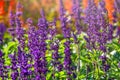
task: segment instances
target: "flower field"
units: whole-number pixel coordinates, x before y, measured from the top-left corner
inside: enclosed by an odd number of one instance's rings
[[[112,8],[107,2],[107,0],[89,0],[83,3],[82,0],[71,0],[66,10],[65,6],[67,5],[67,0],[65,5],[63,0],[57,0],[59,5],[59,8],[55,14],[55,16],[47,17],[50,13],[48,10],[46,11],[45,7],[40,9],[39,17],[36,21],[38,15],[34,15],[26,19],[27,15],[26,11],[24,14],[24,7],[22,2],[17,2],[15,11],[10,8],[8,17],[7,17],[9,21],[7,25],[0,19],[0,80],[120,80],[120,4],[120,0],[112,0]],[[29,15],[33,13],[28,13]],[[2,11],[4,10],[2,7]],[[36,16],[34,20],[34,16]]]

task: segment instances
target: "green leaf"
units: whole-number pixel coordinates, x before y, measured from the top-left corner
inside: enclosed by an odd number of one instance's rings
[[[80,59],[84,62],[92,63],[92,61],[91,60],[86,58],[82,56],[80,56]]]
[[[48,73],[46,77],[47,80],[52,80],[52,73]]]
[[[11,52],[11,50],[15,51],[17,47],[17,43],[15,42],[9,42],[7,46],[6,44],[3,48],[4,48],[3,51],[5,54],[9,54],[7,53]]]

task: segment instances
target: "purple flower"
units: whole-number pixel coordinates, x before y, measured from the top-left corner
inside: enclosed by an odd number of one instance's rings
[[[64,8],[62,0],[60,0],[60,20],[61,24],[62,32],[64,36],[64,38],[68,39],[64,44],[65,48],[64,52],[65,56],[64,61],[64,69],[65,69],[68,76],[71,76],[72,72],[72,70],[71,67],[72,69],[71,64],[72,63],[71,56],[70,43],[69,39],[71,36],[70,30],[71,32],[70,28],[67,28],[67,17],[65,17],[65,12],[66,12]],[[69,78],[68,77],[68,79],[69,79]]]
[[[47,21],[45,17],[45,15],[43,9],[41,11],[41,17],[38,21],[38,31],[37,29],[38,38],[39,42],[37,43],[39,46],[38,45],[40,52],[37,53],[38,56],[35,56],[36,58],[35,62],[36,60],[35,64],[36,66],[35,67],[37,72],[39,72],[39,74],[42,80],[43,78],[43,80],[46,79],[45,76],[47,72],[47,68],[46,65],[47,67],[47,62],[45,57],[45,53],[47,49],[46,44],[45,40],[46,41],[47,40],[48,30],[48,26]]]
[[[85,22],[88,26],[87,35],[89,36],[84,38],[87,40],[87,44],[89,44],[86,46],[92,49],[95,48],[96,50],[96,45],[95,45],[97,41],[99,38],[98,34],[99,36],[99,32],[97,32],[101,29],[97,26],[97,21],[96,23],[97,19],[97,15],[99,15],[95,13],[97,13],[97,7],[94,2],[93,0],[89,0],[88,6],[85,13],[86,17],[85,15]]]
[[[41,10],[41,17],[38,21],[38,29],[34,29],[36,28],[32,25],[31,21],[32,22],[29,18],[28,22],[29,24],[28,39],[28,46],[30,50],[30,52],[33,56],[34,60],[34,71],[35,79],[38,80],[40,79],[45,80],[46,78],[45,76],[47,72],[47,62],[45,57],[46,49],[47,51],[46,43],[45,41],[47,40],[48,28],[48,24],[44,14],[44,12],[45,11]]]
[[[105,7],[105,2],[106,1],[102,0],[99,2],[99,6],[101,9],[103,14],[106,14],[107,13],[107,9]]]
[[[15,14],[11,11],[10,10],[9,17],[9,23],[11,27],[15,27]]]
[[[82,1],[78,0],[73,0],[73,15],[75,19],[75,24],[77,32],[77,34],[80,34],[81,32],[82,27],[81,23],[82,19],[81,14],[82,11],[80,7],[80,2]]]
[[[22,9],[21,11],[22,7],[22,4],[21,6],[20,2],[18,2],[16,8],[16,14],[15,19],[16,27],[15,31],[16,37],[19,43],[19,46],[23,51],[25,47],[25,39],[24,34],[25,36],[25,31],[22,26],[23,26],[22,21],[20,17],[22,16]]]
[[[12,80],[14,80],[18,79],[19,75],[18,68],[17,64],[18,66],[18,64],[17,60],[18,62],[16,53],[13,54],[10,54],[9,56],[11,59],[11,66],[10,67],[12,71],[11,76]]]
[[[27,22],[29,27],[33,25],[33,22],[31,18],[28,18],[26,22]]]
[[[104,71],[106,72],[110,69],[110,65],[106,64],[104,66]]]
[[[53,75],[54,77],[54,71],[60,71],[61,71],[63,67],[59,60],[61,58],[58,52],[59,46],[59,42],[55,41],[56,42],[51,43],[51,50],[53,51],[52,56],[52,60],[53,58],[52,63],[54,68]],[[57,69],[58,70],[56,70],[56,69]]]
[[[88,6],[86,10],[85,23],[88,25],[87,34],[89,36],[85,37],[85,39],[87,42],[87,47],[90,49],[98,49],[104,51],[102,52],[106,52],[106,46],[105,48],[107,41],[108,41],[112,39],[113,38],[112,34],[113,36],[113,27],[111,26],[109,26],[109,24],[106,19],[105,17],[107,13],[106,9],[105,8],[104,1],[100,2],[99,6],[96,6],[93,0],[89,0]]]
[[[8,73],[7,68],[4,64],[5,61],[3,57],[4,57],[3,53],[0,49],[0,76],[2,79],[2,80],[6,79],[7,76],[8,78],[7,71]]]
[[[65,54],[64,63],[64,67],[66,71],[69,76],[72,74],[72,68],[71,63],[72,65],[71,54],[70,45],[70,41],[66,41],[64,44],[65,48],[64,52]]]
[[[53,22],[49,23],[49,27],[50,26],[48,30],[49,30],[49,36],[50,34],[49,38],[50,40],[53,39],[56,34],[57,30],[56,29],[56,19],[54,19]]]
[[[102,61],[102,67],[105,72],[109,70],[110,66],[107,62],[107,58],[105,54],[102,56],[100,56],[100,58]]]
[[[19,42],[19,47],[20,45],[21,49],[24,49],[25,47],[25,36],[24,38],[25,31],[22,27],[22,25],[21,21],[17,16],[16,19],[16,35],[17,33],[16,37]]]
[[[120,1],[118,0],[114,0],[114,3],[116,12],[120,13]]]
[[[21,60],[23,61],[20,63],[20,75],[21,79],[26,80],[27,80],[29,75],[29,78],[32,73],[32,71],[28,69],[32,67],[32,65],[30,64],[28,64],[28,60],[27,53],[26,55],[23,51],[21,54],[22,54]]]
[[[67,22],[68,24],[67,19],[67,17],[65,15],[66,11],[65,11],[62,0],[60,0],[60,20],[62,31],[63,34],[65,38],[70,38],[71,37],[70,28],[68,27],[67,29]]]
[[[8,32],[12,35],[13,38],[15,37],[15,14],[11,10],[9,14],[9,23],[11,27],[10,28],[8,28]],[[15,40],[13,39],[13,40]]]
[[[14,80],[18,79],[19,73],[17,72],[12,72],[11,75],[12,80]]]
[[[115,27],[113,25],[109,25],[108,30],[109,31],[108,34],[108,40],[112,40],[113,38],[113,29],[114,31],[113,27]]]
[[[5,27],[4,23],[0,23],[0,45],[1,45],[3,41],[3,37],[6,30],[6,25]]]
[[[106,64],[105,63],[107,59],[108,58],[104,55],[102,56],[100,56],[101,61],[102,59],[102,64]]]
[[[22,16],[23,13],[22,10],[23,7],[19,1],[16,6],[16,16],[19,16],[17,17]]]
[[[18,51],[17,60],[13,60],[13,62],[17,61],[18,62],[17,66],[19,70],[20,68],[20,72],[19,79],[27,80],[29,75],[30,78],[32,73],[32,72],[33,71],[29,70],[32,66],[32,64],[28,64],[28,63],[30,56],[27,55],[29,54],[27,54],[23,51],[22,51],[20,47],[18,47]],[[13,63],[14,67],[16,67],[15,64],[16,66],[15,62],[14,65]],[[15,74],[17,71],[16,69]],[[14,58],[15,57],[11,58],[14,59]]]

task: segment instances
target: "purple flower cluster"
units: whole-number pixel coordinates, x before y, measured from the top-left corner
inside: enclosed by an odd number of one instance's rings
[[[15,14],[11,11],[10,10],[9,17],[9,22],[11,27],[15,27]]]
[[[106,51],[107,53],[107,48],[106,46],[107,42],[113,39],[113,28],[112,24],[108,24],[110,23],[105,19],[108,18],[107,15],[107,10],[105,8],[105,2],[103,0],[99,3],[98,7],[94,2],[94,0],[89,0],[89,2],[88,6],[86,10],[86,14],[85,21],[88,26],[87,33],[88,37],[85,36],[85,39],[87,43],[87,48],[91,50],[91,51],[95,49],[95,50],[99,50],[103,52],[104,52],[104,56],[101,56],[100,58],[102,61],[102,69],[106,72],[110,69],[110,65],[107,62]]]
[[[114,33],[113,29],[113,25],[109,23],[106,19],[108,18],[104,0],[101,0],[101,1],[98,6],[94,3],[94,0],[88,0],[88,6],[85,12],[85,19],[84,17],[85,22],[84,22],[83,21],[81,4],[81,0],[73,0],[73,14],[72,12],[73,18],[73,22],[75,23],[71,23],[72,19],[69,20],[67,16],[68,16],[64,7],[62,0],[60,0],[60,13],[59,20],[62,31],[63,37],[60,40],[57,36],[56,24],[57,20],[56,17],[52,22],[48,22],[45,16],[44,10],[42,8],[40,12],[41,18],[38,19],[38,23],[35,27],[33,24],[34,23],[31,18],[27,18],[27,22],[29,29],[26,33],[23,27],[23,23],[21,19],[23,14],[22,10],[23,6],[18,2],[16,9],[16,14],[14,15],[11,11],[10,14],[10,26],[13,28],[9,29],[9,30],[14,38],[18,40],[19,43],[17,47],[18,47],[17,51],[10,55],[11,61],[10,69],[12,70],[11,75],[12,80],[40,80],[45,80],[50,76],[48,75],[47,77],[47,73],[51,75],[53,79],[57,79],[57,73],[61,72],[62,73],[66,74],[66,78],[67,80],[71,80],[76,77],[79,78],[79,71],[82,67],[81,63],[79,62],[82,55],[76,54],[75,53],[72,57],[71,44],[72,44],[71,31],[70,25],[75,25],[76,29],[77,30],[73,32],[73,37],[75,41],[73,44],[74,46],[74,43],[79,45],[81,41],[79,40],[77,35],[81,34],[83,26],[84,23],[87,25],[87,29],[85,39],[87,43],[87,48],[91,51],[95,49],[96,50],[100,50],[100,52],[104,53],[104,56],[100,56],[100,58],[102,62],[102,69],[106,72],[110,69],[110,65],[107,63],[107,59],[106,55],[107,51],[108,51],[106,46],[107,42],[108,41],[113,40],[113,33]],[[0,78],[1,76],[4,80],[4,77],[6,77],[4,69],[7,66],[4,66],[3,54],[1,50],[0,51]],[[0,23],[0,43],[2,42],[5,29],[4,24]],[[60,54],[59,55],[59,50],[61,46],[59,42],[62,40],[65,40],[64,44],[65,45],[61,47],[64,49],[64,53],[62,58]],[[77,65],[73,63],[72,59],[77,56],[79,65],[76,67],[73,66]],[[52,51],[52,55],[50,63],[46,61],[49,58],[46,58],[49,53],[49,49],[51,53]],[[88,72],[92,71],[91,70],[91,66],[88,65],[90,64],[84,64],[87,65],[87,70],[86,72],[88,77]],[[62,63],[60,59],[64,59],[63,63]],[[78,46],[78,53],[80,52]],[[26,36],[24,35],[28,35],[28,37]],[[50,39],[50,43],[49,45],[49,41]],[[94,63],[94,67],[96,66]],[[89,58],[87,59],[90,59],[90,55]]]
[[[5,27],[4,23],[0,23],[0,45],[1,45],[3,41],[3,37],[6,30],[6,25]]]
[[[67,79],[70,80],[72,80],[70,78],[72,74],[71,65],[72,61],[71,60],[71,55],[70,44],[70,40],[69,40],[71,36],[70,28],[67,28],[67,22],[68,24],[67,20],[67,16],[66,18],[65,15],[66,12],[64,8],[62,0],[60,0],[60,20],[61,24],[62,32],[64,36],[64,39],[65,37],[67,41],[64,43],[65,48],[64,52],[65,56],[64,61],[64,67],[68,76]]]
[[[64,66],[60,63],[59,59],[61,58],[58,51],[59,49],[59,42],[54,42],[56,43],[51,43],[51,50],[53,51],[52,54],[52,60],[53,58],[52,63],[54,69],[53,72],[53,76],[52,76],[54,80],[55,78],[55,72],[57,72],[62,71],[63,67]]]
[[[11,11],[10,10],[9,17],[10,28],[8,28],[8,32],[12,35],[13,38],[15,37],[15,14]],[[14,40],[15,39],[13,39],[13,40]]]
[[[3,68],[4,66],[3,54],[2,51],[0,51],[0,76],[3,80],[4,78],[4,74],[3,76],[4,70]]]
[[[113,15],[114,19],[114,23],[115,22],[119,21],[120,7],[120,1],[118,0],[114,0],[114,10],[115,8]],[[116,35],[117,34],[116,36],[120,37],[120,25],[118,23],[117,28],[118,26],[117,31]]]
[[[57,32],[56,27],[56,19],[53,20],[53,21],[49,23],[49,27],[48,31],[49,29],[49,35],[51,36],[48,36],[50,40],[53,39]]]
[[[118,0],[114,0],[114,3],[116,12],[120,13],[120,1]]]
[[[46,77],[45,77],[47,70],[47,64],[45,56],[46,50],[47,50],[46,43],[45,41],[47,40],[48,28],[48,24],[45,18],[44,12],[45,11],[41,10],[41,17],[38,21],[38,29],[34,29],[36,28],[32,25],[32,20],[30,19],[28,19],[29,27],[28,37],[29,41],[28,39],[28,44],[30,51],[31,55],[32,54],[34,58],[34,66],[35,76],[35,80],[41,80],[39,79],[46,80]]]
[[[19,74],[18,69],[17,62],[18,64],[17,60],[18,62],[16,53],[12,54],[8,56],[11,58],[11,66],[10,67],[12,71],[11,76],[12,80],[14,80],[18,79]]]
[[[104,56],[100,56],[100,58],[102,61],[102,67],[105,72],[107,72],[109,70],[110,66],[107,62],[107,58],[106,55],[102,55]]]
[[[10,55],[11,60],[11,64],[12,63],[10,67],[13,72],[11,74],[11,78],[14,80],[18,79],[22,80],[20,79],[24,80],[28,80],[28,75],[30,78],[31,72],[32,71],[28,69],[31,68],[31,64],[28,64],[28,61],[29,57],[27,56],[27,52],[26,54],[24,50],[25,48],[25,40],[26,40],[24,36],[25,35],[25,31],[22,26],[22,19],[21,21],[22,14],[23,12],[21,11],[22,7],[22,6],[18,1],[16,9],[16,15],[14,15],[11,11],[10,18],[11,16],[10,22],[10,26],[13,27],[9,29],[9,32],[13,35],[11,36],[16,37],[19,43],[18,47],[18,51],[13,54]]]
[[[8,73],[7,69],[7,66],[4,65],[5,60],[4,59],[4,54],[0,49],[0,76],[2,79],[3,80],[7,78],[8,76],[7,71]]]
[[[60,20],[62,31],[63,34],[65,38],[70,38],[71,36],[70,29],[71,28],[67,27],[68,22],[67,21],[67,17],[65,16],[66,12],[64,8],[62,0],[60,0]]]
[[[81,5],[80,7],[81,0],[73,0],[73,15],[75,19],[75,25],[77,32],[77,34],[80,34],[82,29],[81,20],[82,22],[81,11],[82,13]]]
[[[27,55],[28,54],[22,53],[21,52],[22,58],[21,57],[22,62],[20,64],[20,76],[21,78],[19,79],[28,80],[28,77],[31,78],[32,71],[30,70],[29,69],[33,66],[30,64],[28,64],[28,59],[29,59]]]
[[[69,79],[72,74],[72,68],[71,63],[72,65],[71,54],[70,45],[70,41],[67,41],[64,43],[65,47],[64,53],[65,53],[64,63],[64,67],[69,77],[68,77]]]
[[[16,9],[17,9],[16,12],[16,16],[15,21],[16,25],[16,29],[15,33],[17,34],[16,37],[19,42],[19,47],[20,45],[21,49],[24,49],[25,47],[25,36],[24,38],[25,31],[22,27],[22,22],[20,17],[21,17],[23,12],[20,10],[22,7],[22,5],[18,2]]]
[[[108,42],[106,41],[112,40],[113,36],[113,26],[108,23],[105,17],[107,15],[106,11],[107,12],[105,8],[105,7],[104,3],[105,4],[103,0],[101,1],[99,6],[96,6],[93,0],[89,0],[88,8],[86,10],[86,16],[85,21],[87,25],[88,23],[88,28],[87,32],[88,38],[86,36],[85,38],[87,42],[87,47],[90,49],[99,49],[103,51],[104,52],[106,52],[106,49],[105,44]],[[99,43],[99,47],[98,45]]]

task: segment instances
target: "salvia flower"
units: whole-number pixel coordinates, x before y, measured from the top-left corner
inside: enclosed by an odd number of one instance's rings
[[[62,31],[63,34],[65,38],[70,38],[71,34],[70,32],[70,28],[68,27],[67,26],[68,21],[67,23],[67,17],[65,16],[66,12],[64,8],[62,0],[60,0],[60,20]]]
[[[102,68],[106,73],[110,68],[110,66],[107,62],[107,58],[105,54],[101,56],[100,57],[100,58],[102,62]]]
[[[28,69],[32,67],[32,65],[30,64],[28,64],[28,58],[27,54],[26,54],[23,52],[21,53],[22,55],[21,59],[22,61],[20,65],[20,75],[21,79],[26,80],[28,80],[28,77],[30,77],[32,73],[32,71]]]
[[[82,29],[81,20],[82,20],[81,13],[82,11],[80,5],[80,0],[73,0],[73,15],[75,19],[75,23],[76,29],[78,34],[80,34]]]
[[[95,25],[97,25],[96,21],[97,19],[97,15],[99,15],[95,13],[97,13],[97,7],[94,2],[94,0],[89,0],[88,6],[85,12],[85,22],[88,26],[87,35],[89,36],[84,38],[88,41],[86,42],[90,42],[86,44],[90,44],[88,45],[87,46],[92,49],[95,48],[96,50],[96,45],[95,44],[99,36],[98,37],[99,32],[97,32],[101,29],[97,26]],[[97,35],[96,36],[96,34],[97,34]]]
[[[11,59],[11,63],[12,63],[10,67],[12,71],[11,76],[12,80],[14,80],[18,79],[19,75],[18,68],[17,64],[18,66],[17,57],[16,53],[13,54],[10,54],[9,56]]]
[[[4,23],[0,23],[0,43],[1,45],[3,41],[3,37],[6,30],[6,25],[5,27]]]
[[[64,67],[66,71],[68,76],[71,76],[72,74],[72,68],[71,63],[72,65],[71,54],[70,45],[70,41],[67,41],[64,43],[65,47],[64,53],[65,53],[64,63]]]
[[[45,11],[41,10],[41,17],[38,21],[38,29],[34,29],[36,28],[31,24],[31,20],[29,18],[28,22],[29,24],[28,39],[28,46],[30,50],[30,53],[33,55],[34,59],[34,68],[35,76],[35,80],[41,80],[39,79],[44,80],[47,78],[45,76],[47,72],[47,64],[45,56],[46,50],[47,50],[46,43],[45,41],[47,40],[48,28],[48,23],[45,17],[44,12]]]
[[[9,17],[9,22],[11,27],[15,27],[15,14],[11,11],[10,10]]]
[[[3,70],[4,61],[3,60],[3,54],[1,50],[0,51],[0,78],[1,76],[3,80],[4,79]]]
[[[20,68],[20,74],[18,79],[20,79],[27,80],[29,75],[29,77],[31,77],[32,71],[28,69],[32,67],[32,64],[28,64],[29,56],[27,56],[27,54],[23,51],[22,51],[20,47],[18,47],[18,51],[17,62],[18,63],[17,66],[19,70]],[[14,72],[17,73],[17,71]],[[14,57],[13,58],[14,60]],[[14,65],[15,65],[15,64],[14,63]]]
[[[21,16],[23,14],[22,9],[23,7],[19,1],[16,6],[16,16]]]
[[[106,64],[104,66],[104,71],[106,72],[110,69],[110,65]]]
[[[47,72],[47,66],[46,68],[47,64],[46,60],[45,55],[47,49],[46,45],[47,47],[47,45],[45,41],[47,40],[48,30],[48,23],[45,17],[45,15],[43,9],[42,9],[40,13],[41,13],[41,17],[38,21],[38,32],[37,30],[38,35],[39,39],[38,37],[39,43],[38,41],[39,46],[38,47],[40,51],[37,55],[38,55],[38,59],[36,58],[37,59],[36,62],[35,62],[38,67],[37,69],[39,72],[41,79],[45,80],[47,78],[45,76]]]
[[[120,13],[120,1],[118,0],[114,0],[114,2],[115,8],[118,13]]]
[[[7,66],[4,65],[5,60],[4,60],[3,56],[5,55],[3,53],[0,49],[0,76],[2,79],[3,80],[7,78],[8,77],[7,72]]]
[[[113,33],[114,29],[113,28],[114,26],[113,25],[109,25],[108,30],[109,31],[108,34],[108,40],[112,40],[113,38]]]
[[[23,23],[21,19],[22,15],[22,10],[21,9],[23,8],[20,2],[18,2],[16,8],[16,14],[15,19],[16,27],[16,31],[15,31],[17,35],[16,36],[17,39],[19,43],[19,46],[23,51],[25,47],[25,36],[24,38],[25,30],[23,28]]]
[[[65,56],[64,61],[64,69],[65,69],[68,76],[67,79],[70,80],[70,78],[72,74],[71,63],[72,63],[71,58],[71,54],[70,45],[70,41],[69,40],[71,36],[70,30],[71,32],[70,28],[67,28],[67,17],[65,16],[65,12],[66,12],[64,8],[62,0],[60,0],[60,20],[61,24],[62,32],[64,36],[64,38],[68,39],[64,44],[65,48],[64,52]]]
[[[49,30],[49,36],[50,34],[49,38],[50,40],[53,39],[56,34],[57,30],[56,29],[56,19],[54,19],[53,22],[49,23],[49,27],[50,26],[48,30]]]
[[[53,50],[52,56],[53,60],[52,63],[53,61],[53,66],[56,67],[60,64],[59,60],[57,60],[61,57],[60,56],[58,53],[59,46],[57,42],[53,42],[55,43],[51,44],[51,50]]]
[[[16,35],[17,33],[16,37],[19,42],[19,45],[23,50],[25,46],[25,36],[24,38],[25,31],[22,27],[22,25],[21,21],[17,15],[15,22],[16,20]]]
[[[9,22],[10,28],[8,28],[8,32],[12,35],[14,41],[15,35],[15,17],[16,17],[12,10],[11,10],[9,14]]]
[[[106,52],[106,46],[105,46],[108,40],[109,41],[112,37],[113,39],[113,28],[110,26],[105,17],[107,14],[107,12],[104,5],[104,1],[101,2],[99,6],[96,6],[93,0],[89,0],[89,3],[87,8],[86,11],[85,21],[88,26],[87,35],[89,36],[84,38],[87,40],[87,46],[92,49],[98,49],[104,51],[102,52]],[[100,45],[97,45],[98,44]]]

